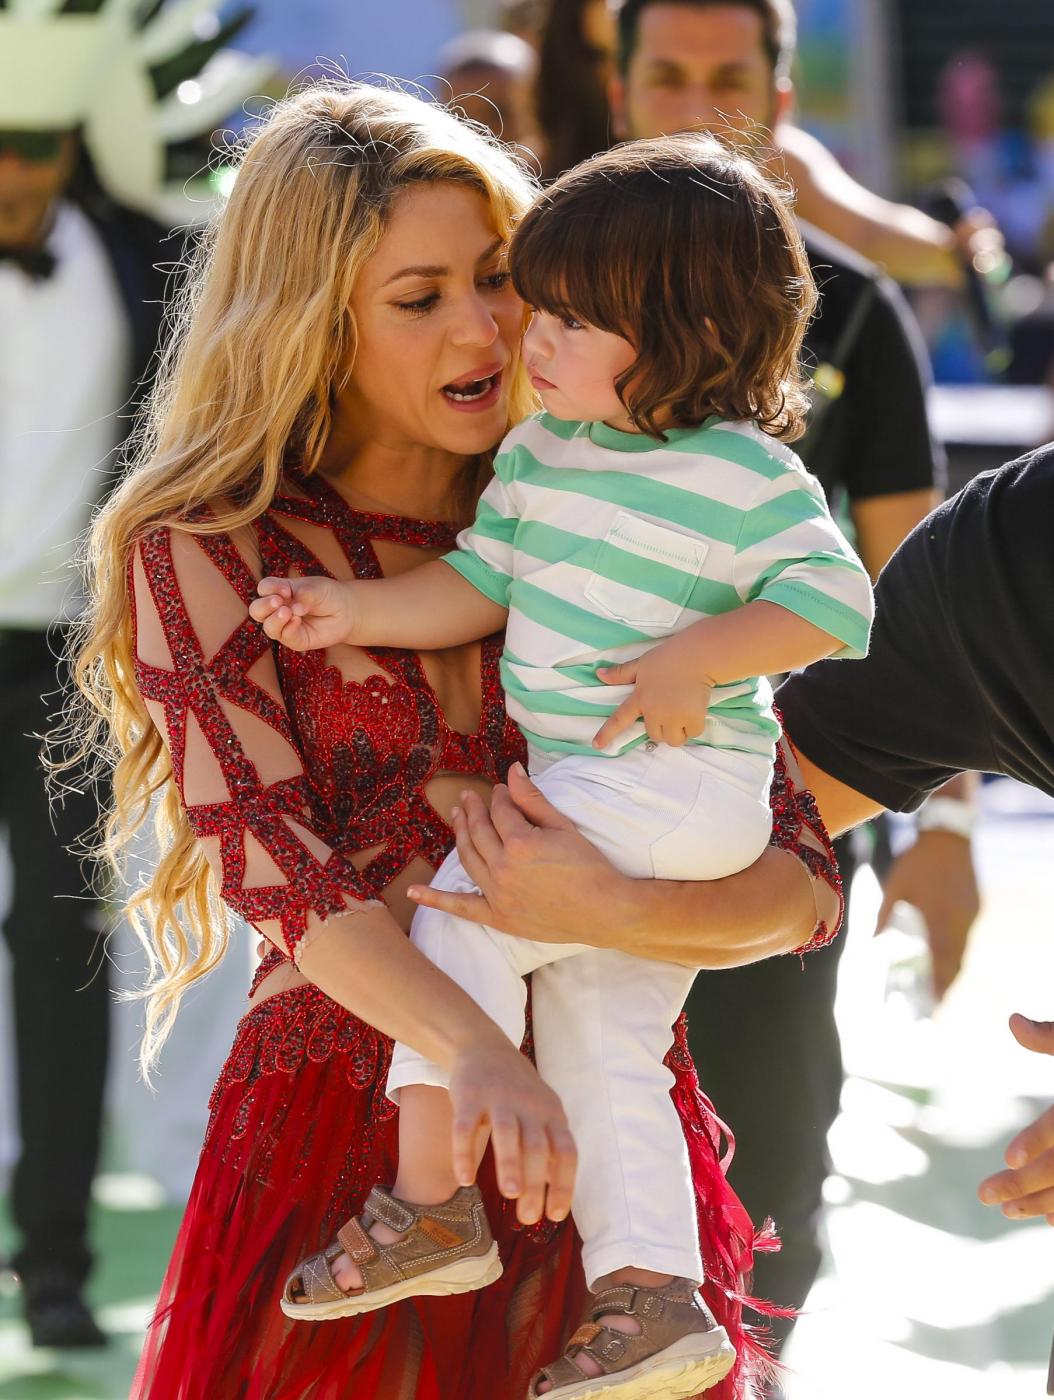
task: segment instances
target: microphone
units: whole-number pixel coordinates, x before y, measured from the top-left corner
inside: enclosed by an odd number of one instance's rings
[[[959,253],[965,279],[965,302],[971,329],[983,356],[986,368],[993,378],[1002,378],[1011,362],[1011,348],[1005,328],[994,308],[990,292],[990,281],[1004,281],[1009,272],[1010,260],[1005,254],[997,267],[982,274],[969,256]],[[978,204],[968,184],[959,177],[951,177],[933,185],[925,202],[932,216],[952,229],[957,227]]]

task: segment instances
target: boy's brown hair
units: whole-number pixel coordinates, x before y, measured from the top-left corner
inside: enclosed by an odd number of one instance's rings
[[[701,133],[632,142],[598,155],[561,176],[535,202],[513,235],[509,259],[513,282],[527,304],[553,314],[570,317],[627,339],[638,351],[635,362],[615,383],[635,427],[661,441],[662,427],[696,426],[713,414],[732,420],[753,419],[768,434],[789,442],[803,435],[808,402],[799,356],[805,331],[818,297],[800,235],[779,187],[748,157]]]

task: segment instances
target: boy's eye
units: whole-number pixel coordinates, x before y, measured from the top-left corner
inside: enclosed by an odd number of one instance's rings
[[[584,324],[573,317],[569,316],[562,316],[560,319],[565,329],[573,331],[585,329]]]

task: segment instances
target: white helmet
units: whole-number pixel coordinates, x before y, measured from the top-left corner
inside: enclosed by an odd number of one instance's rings
[[[100,180],[111,197],[168,223],[199,223],[212,214],[217,194],[215,181],[204,176],[186,181],[166,180],[166,148],[207,134],[261,86],[275,70],[270,58],[250,57],[224,47],[252,16],[252,8],[243,5],[227,23],[220,22],[223,0],[53,0],[0,0],[0,131],[50,131],[79,129]]]

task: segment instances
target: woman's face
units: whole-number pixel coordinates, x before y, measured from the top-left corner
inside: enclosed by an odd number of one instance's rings
[[[524,310],[508,279],[505,245],[494,229],[485,198],[470,188],[453,183],[437,183],[409,189],[396,198],[382,242],[360,274],[351,303],[358,332],[358,348],[350,385],[340,405],[363,439],[399,449],[425,446],[466,456],[491,449],[507,429],[510,382],[518,364]]]

